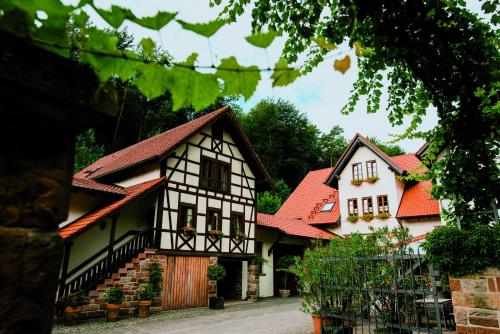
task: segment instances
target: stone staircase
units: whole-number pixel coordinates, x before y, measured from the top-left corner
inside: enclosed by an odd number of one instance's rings
[[[162,260],[165,255],[157,255],[155,249],[148,248],[138,254],[123,266],[113,273],[109,279],[105,279],[102,283],[98,284],[95,289],[88,291],[88,297],[89,303],[82,307],[82,316],[85,318],[92,318],[105,316],[106,304],[106,292],[110,287],[117,286],[121,287],[124,293],[125,297],[120,309],[120,314],[135,314],[137,308],[136,293],[141,284],[149,282],[149,273],[148,268],[154,262],[158,262],[162,271],[164,262]],[[160,299],[160,294],[158,294],[152,304],[151,312],[158,312],[162,310]]]

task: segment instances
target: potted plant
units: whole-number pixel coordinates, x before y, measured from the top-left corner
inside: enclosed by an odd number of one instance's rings
[[[207,274],[209,280],[215,281],[217,282],[224,279],[226,277],[226,273],[225,269],[222,265],[218,264],[213,264],[208,267],[208,271]],[[224,297],[216,296],[214,296],[209,298],[209,308],[214,309],[223,309],[224,307]]]
[[[347,220],[351,222],[352,223],[356,223],[354,222],[358,221],[358,216],[356,215],[349,215],[347,218]]]
[[[369,222],[367,221],[371,221],[373,218],[373,214],[369,213],[365,213],[364,215],[363,213],[363,220]]]
[[[223,232],[219,230],[211,230],[209,233],[211,238],[222,239],[224,236]]]
[[[375,183],[376,182],[380,179],[379,178],[378,176],[374,176],[372,177],[368,177],[366,181],[371,184]]]
[[[150,284],[142,284],[137,291],[136,295],[138,302],[138,314],[139,318],[145,318],[149,316],[150,314],[150,309],[154,295],[154,290],[152,285]]]
[[[85,295],[84,291],[78,291],[78,292],[67,295],[63,297],[62,301],[64,308],[64,316],[66,324],[75,324],[78,320],[80,316],[82,310],[81,306],[85,304]]]
[[[389,218],[390,216],[391,215],[387,212],[382,212],[377,215],[377,219],[384,220]]]
[[[238,240],[245,240],[246,238],[246,236],[244,232],[238,231],[235,235],[235,239]]]
[[[290,267],[294,264],[294,257],[290,255],[286,255],[279,258],[276,263],[276,271],[285,273],[284,274],[284,284],[283,289],[279,289],[279,293],[282,298],[286,298],[290,296],[290,289],[287,288],[287,280]]]
[[[106,292],[107,304],[107,309],[106,316],[108,321],[116,321],[118,317],[120,309],[121,304],[124,298],[124,294],[121,288],[117,286],[111,288]]]
[[[357,179],[355,180],[351,180],[351,184],[357,186],[361,185],[363,181],[361,179]]]
[[[183,228],[182,226],[183,235],[187,237],[190,237],[196,235],[196,229],[191,226],[184,226]]]

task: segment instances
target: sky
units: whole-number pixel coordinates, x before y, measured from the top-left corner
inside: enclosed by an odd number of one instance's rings
[[[346,138],[350,139],[358,132],[366,136],[374,136],[385,141],[392,140],[391,135],[403,133],[405,126],[393,127],[389,123],[387,110],[385,108],[387,97],[382,96],[382,109],[374,114],[366,114],[366,101],[361,101],[354,112],[348,115],[342,115],[341,110],[348,100],[352,86],[358,75],[355,53],[346,46],[341,46],[332,52],[332,54],[342,54],[325,60],[313,72],[301,77],[286,87],[272,87],[269,73],[264,72],[255,93],[248,101],[240,100],[243,111],[248,111],[263,98],[282,98],[294,104],[298,109],[306,114],[311,123],[315,124],[324,134],[337,124],[344,129]],[[184,61],[193,51],[199,54],[197,65],[205,65],[218,64],[219,60],[234,55],[242,65],[257,65],[261,67],[272,67],[279,57],[284,43],[284,38],[276,39],[268,49],[264,50],[251,45],[243,38],[251,34],[251,18],[248,11],[235,23],[222,27],[210,40],[184,29],[174,20],[159,31],[150,30],[127,21],[123,24],[138,42],[145,37],[150,37],[171,54],[175,61]],[[207,22],[216,18],[221,8],[209,8],[209,0],[98,0],[94,2],[98,7],[109,8],[111,4],[118,4],[123,7],[130,8],[138,17],[155,15],[157,11],[179,12],[176,18],[195,23]],[[345,54],[351,55],[351,67],[344,75],[333,69],[333,60],[343,58]],[[429,109],[420,130],[427,130],[434,127],[438,120],[435,110]],[[397,143],[408,152],[415,152],[424,142],[420,140],[403,140]],[[93,15],[90,8],[91,20],[100,27],[108,26],[98,15]],[[474,10],[478,9],[477,1],[470,0],[468,5]]]

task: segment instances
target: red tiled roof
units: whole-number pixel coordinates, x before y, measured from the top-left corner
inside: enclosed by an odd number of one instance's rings
[[[104,207],[94,211],[70,223],[59,230],[59,234],[61,238],[66,239],[71,237],[77,234],[93,224],[115,213],[125,205],[134,200],[152,191],[162,184],[165,178],[165,177],[156,179],[126,188],[126,196]]]
[[[335,234],[331,233],[309,225],[303,221],[299,219],[293,219],[285,218],[267,214],[257,213],[257,225],[260,226],[275,228],[289,235],[311,238],[331,239],[331,238],[335,237]]]
[[[427,168],[424,166],[422,166],[422,162],[419,159],[415,154],[403,154],[405,155],[401,155],[390,157],[390,160],[395,164],[402,170],[406,171],[409,173],[414,173],[418,172],[421,173],[427,171]]]
[[[229,108],[225,107],[201,117],[143,141],[101,158],[75,175],[80,178],[94,178],[129,167],[148,160],[162,156],[192,135],[196,133],[223,114],[229,111]]]
[[[440,216],[439,201],[431,197],[430,191],[432,186],[430,181],[421,181],[416,184],[411,186],[404,191],[397,214],[397,218],[409,218],[423,216]]]
[[[337,222],[340,214],[337,190],[332,188],[324,183],[334,168],[326,168],[324,169],[309,172],[277,212],[276,216],[287,218],[292,218],[301,219],[310,224],[331,224]],[[326,202],[336,202],[331,211],[323,212],[321,210]]]
[[[127,194],[124,188],[119,186],[104,184],[93,180],[74,177],[72,181],[72,187],[77,188],[85,189],[94,191],[110,193],[123,195]]]

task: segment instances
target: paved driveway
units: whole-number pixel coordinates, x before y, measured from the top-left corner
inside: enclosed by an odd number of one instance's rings
[[[158,334],[162,333],[174,334],[189,333],[220,334],[224,333],[245,334],[255,333],[264,334],[303,334],[312,332],[312,322],[310,316],[300,311],[300,299],[295,298],[287,299],[271,299],[260,301],[256,303],[241,303],[227,306],[224,310],[215,311],[204,308],[163,312],[146,319],[130,318],[121,320],[115,323],[108,323],[102,320],[94,321],[71,327],[57,325],[52,333],[101,333],[126,334],[139,333]]]

